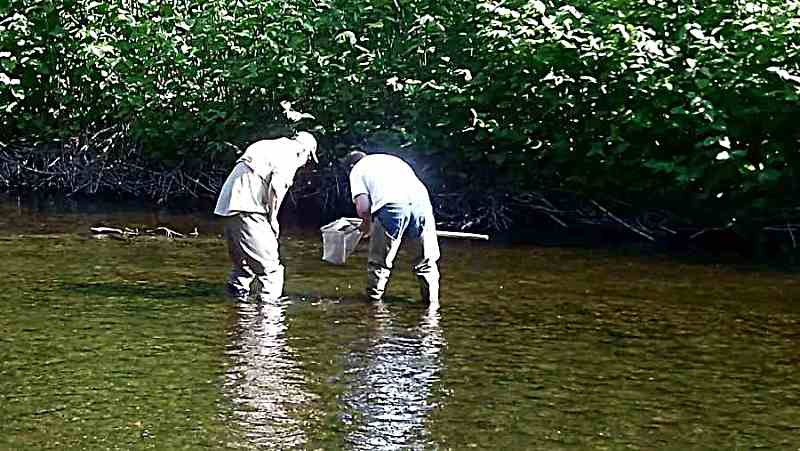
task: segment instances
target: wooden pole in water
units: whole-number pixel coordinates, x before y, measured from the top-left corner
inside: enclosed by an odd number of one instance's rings
[[[448,238],[472,239],[479,240],[489,240],[489,236],[484,234],[479,234],[462,232],[442,231],[437,231],[437,237]]]

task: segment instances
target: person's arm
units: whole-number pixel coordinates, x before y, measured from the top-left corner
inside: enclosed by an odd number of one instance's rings
[[[281,200],[278,194],[275,190],[271,185],[270,188],[271,192],[269,198],[269,220],[274,232],[275,232],[276,238],[279,234],[279,230],[278,211],[280,206]]]
[[[279,228],[278,214],[283,201],[287,193],[291,183],[287,183],[281,176],[279,172],[273,170],[267,188],[268,194],[266,199],[266,206],[268,210],[268,218],[277,238],[279,234],[280,226]]]
[[[360,194],[355,197],[354,202],[358,216],[362,219],[361,230],[364,236],[369,236],[371,228],[371,203],[368,194]]]

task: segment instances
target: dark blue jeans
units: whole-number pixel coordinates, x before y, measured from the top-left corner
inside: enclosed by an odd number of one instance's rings
[[[373,215],[373,219],[379,221],[387,233],[394,239],[398,239],[404,236],[414,239],[418,239],[422,234],[430,207],[423,204],[406,203],[404,204],[396,204],[392,203],[383,206]]]

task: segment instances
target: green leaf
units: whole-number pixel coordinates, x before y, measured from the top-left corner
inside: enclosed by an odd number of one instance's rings
[[[663,161],[652,160],[648,160],[644,162],[644,166],[653,170],[656,172],[672,173],[675,169],[675,162]]]
[[[591,157],[596,156],[605,157],[604,147],[603,143],[592,143],[589,152],[587,152],[587,156]]]
[[[772,169],[767,169],[767,170],[760,172],[758,178],[759,182],[764,183],[769,183],[774,182],[780,179],[782,175],[782,172]]]
[[[695,85],[700,89],[704,89],[709,86],[710,82],[708,79],[702,78],[698,78],[694,80]]]

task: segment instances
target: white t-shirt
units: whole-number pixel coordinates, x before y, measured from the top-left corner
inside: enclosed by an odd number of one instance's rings
[[[386,154],[372,154],[364,157],[355,164],[351,170],[349,179],[352,198],[354,200],[358,195],[365,194],[369,196],[371,204],[371,213],[375,213],[379,209],[389,203],[410,203],[429,199],[428,191],[424,185],[417,177],[412,168],[400,158]]]
[[[305,163],[298,154],[302,151],[302,145],[288,138],[258,141],[247,148],[226,180],[219,195],[214,213],[221,216],[231,216],[242,212],[267,214],[270,203],[271,190],[275,191],[279,208],[284,197],[292,183],[297,169]]]

